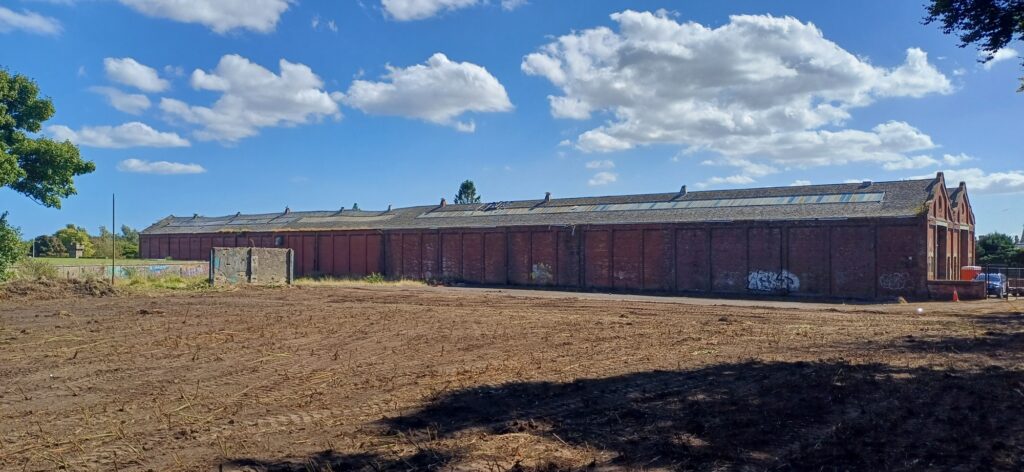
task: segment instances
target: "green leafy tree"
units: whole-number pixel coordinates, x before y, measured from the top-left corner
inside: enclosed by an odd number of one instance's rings
[[[1004,48],[1013,40],[1024,40],[1024,0],[931,0],[924,22],[928,24],[939,22],[944,33],[958,35],[961,48],[975,43],[980,51],[984,53],[983,63],[992,60],[996,52]],[[1021,86],[1018,92],[1024,92],[1024,77]]]
[[[67,255],[66,249],[63,243],[57,238],[51,235],[42,235],[34,238],[35,252],[36,257],[63,257]]]
[[[60,208],[61,200],[77,193],[73,180],[77,176],[95,171],[94,163],[82,159],[76,146],[68,141],[59,142],[43,137],[32,138],[26,133],[39,133],[44,122],[56,112],[50,99],[38,97],[39,89],[35,82],[21,75],[12,75],[7,71],[0,68],[0,187],[8,187],[47,207]]]
[[[10,275],[14,266],[23,255],[23,246],[19,229],[10,225],[7,221],[7,214],[5,211],[0,217],[0,281],[6,280]]]
[[[976,254],[978,262],[983,265],[1004,264],[1011,264],[1017,256],[1018,249],[1015,246],[1012,238],[1005,234],[996,232],[980,236],[977,241]]]
[[[92,257],[94,254],[94,247],[90,237],[86,229],[72,224],[68,224],[65,228],[59,230],[53,235],[70,251],[72,243],[76,243],[83,248],[83,257]]]
[[[475,185],[472,180],[466,180],[461,183],[458,191],[454,199],[454,204],[467,204],[480,203],[481,201],[481,197],[477,193]]]

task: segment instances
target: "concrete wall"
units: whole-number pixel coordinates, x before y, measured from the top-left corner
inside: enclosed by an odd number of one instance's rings
[[[185,277],[207,276],[209,272],[209,262],[185,262],[183,263],[151,264],[147,265],[115,265],[113,270],[117,278],[127,278],[135,276],[148,277],[180,276]],[[71,266],[58,266],[56,268],[60,277],[69,279],[96,278],[110,279],[111,274],[111,267],[107,265]]]
[[[861,299],[926,298],[928,231],[926,217],[916,218],[799,222],[584,226],[572,227],[524,227],[366,232],[328,232],[288,233],[280,235],[259,234],[174,236],[142,236],[143,257],[162,257],[186,254],[207,244],[226,243],[272,247],[279,243],[295,251],[295,276],[327,275],[341,277],[359,277],[372,273],[416,279],[441,279],[491,285],[509,285],[629,291],[671,292],[696,294],[781,295]]]
[[[209,274],[211,285],[238,284],[278,285],[291,283],[293,279],[293,271],[294,251],[287,249],[257,248],[242,247],[238,248],[228,248],[216,247],[211,250],[211,257]]]

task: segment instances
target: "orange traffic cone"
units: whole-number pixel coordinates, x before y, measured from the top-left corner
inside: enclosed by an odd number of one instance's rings
[[[953,302],[958,302],[960,301],[957,290],[954,289],[954,291],[952,299]]]

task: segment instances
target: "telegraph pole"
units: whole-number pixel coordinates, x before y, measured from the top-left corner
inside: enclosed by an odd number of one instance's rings
[[[112,241],[111,244],[111,285],[113,286],[115,282],[115,269],[116,247],[116,233],[114,233],[116,226],[116,194],[112,194],[112,221],[111,232],[110,232]]]

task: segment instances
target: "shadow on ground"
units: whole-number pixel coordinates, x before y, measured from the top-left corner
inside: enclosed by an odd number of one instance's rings
[[[1024,465],[1024,373],[993,367],[980,371],[954,371],[912,368],[902,369],[879,364],[857,365],[836,361],[805,363],[738,363],[688,371],[656,371],[566,383],[528,382],[467,389],[443,395],[420,410],[382,422],[381,436],[406,434],[424,449],[412,457],[386,460],[369,455],[355,456],[321,455],[293,462],[233,461],[234,465],[248,464],[261,471],[334,470],[427,470],[457,464],[460,458],[432,449],[434,440],[464,446],[480,435],[531,434],[553,439],[572,447],[593,448],[614,454],[609,466],[709,470],[915,470],[927,469],[1020,470]],[[542,461],[535,467],[546,470],[566,470],[586,465]]]

